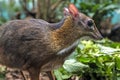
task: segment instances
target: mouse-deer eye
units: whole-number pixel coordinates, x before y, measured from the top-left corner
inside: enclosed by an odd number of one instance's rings
[[[94,23],[93,20],[88,20],[87,23],[88,26],[91,27],[95,24]]]

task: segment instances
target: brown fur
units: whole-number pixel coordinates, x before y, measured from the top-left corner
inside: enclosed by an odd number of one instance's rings
[[[72,36],[76,34],[72,34],[75,33],[75,30],[72,29],[74,29],[72,24],[73,24],[71,17],[68,17],[68,19],[66,19],[64,24],[62,25],[60,29],[54,30],[56,31],[51,32],[52,41],[52,45],[54,48],[52,49],[58,49],[56,51],[60,50],[67,47],[73,43],[76,39],[77,34],[76,36]],[[68,36],[68,34],[69,34],[69,35]],[[73,38],[74,37],[76,38]]]
[[[37,70],[39,74],[40,68],[43,69],[40,71],[48,71],[54,69],[54,67],[56,68],[62,65],[65,59],[64,58],[68,55],[64,56],[65,55],[61,56],[56,55],[58,51],[59,51],[65,47],[69,46],[71,43],[71,42],[63,40],[61,40],[62,38],[65,39],[70,40],[67,38],[69,38],[74,35],[71,34],[72,30],[68,29],[71,27],[72,29],[72,25],[70,26],[66,25],[69,23],[70,25],[71,23],[70,19],[66,19],[64,24],[63,25],[60,29],[53,30],[49,25],[47,22],[39,20],[17,20],[9,22],[1,27],[0,36],[0,63],[9,67],[16,68],[23,70],[28,70],[28,71],[33,73],[36,72],[33,76],[33,74],[30,74],[32,77],[36,75],[37,77]],[[70,50],[69,53],[70,54],[74,49],[72,50]],[[70,35],[69,37],[67,34],[70,34]],[[66,30],[64,33],[64,29]],[[73,39],[72,42],[74,41]]]

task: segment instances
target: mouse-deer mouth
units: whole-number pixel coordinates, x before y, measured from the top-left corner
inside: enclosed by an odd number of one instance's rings
[[[102,35],[99,33],[95,33],[97,34],[93,33],[92,36],[94,39],[99,39],[97,40],[103,39]]]
[[[95,28],[94,32],[92,32],[92,37],[95,39],[103,39],[102,35],[101,34],[96,27]]]

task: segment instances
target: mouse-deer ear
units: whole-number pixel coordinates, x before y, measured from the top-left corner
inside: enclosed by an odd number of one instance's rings
[[[71,3],[69,6],[69,8],[68,8],[70,13],[73,17],[77,17],[79,13],[77,8],[76,8],[74,4]]]
[[[70,13],[69,9],[65,7],[64,10],[64,14],[65,16],[70,15]]]

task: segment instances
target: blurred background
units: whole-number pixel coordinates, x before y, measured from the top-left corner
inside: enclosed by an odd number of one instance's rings
[[[120,5],[120,0],[0,0],[0,25],[1,25],[8,21],[16,19],[25,19],[36,18],[40,18],[45,20],[49,22],[56,22],[63,18],[63,8],[68,6],[69,3],[74,3],[76,5],[80,12],[82,12],[87,15],[93,18],[94,19],[97,26],[100,31],[104,37],[108,37],[110,39],[114,41],[120,41]]]

